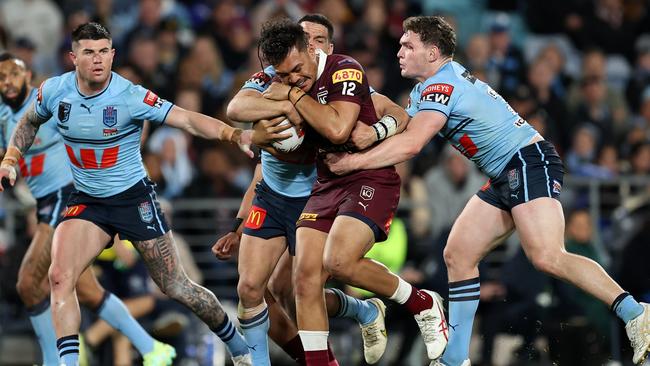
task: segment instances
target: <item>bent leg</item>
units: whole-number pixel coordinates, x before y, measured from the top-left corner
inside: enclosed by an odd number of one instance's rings
[[[277,237],[269,239],[265,239],[244,234],[240,243],[238,269],[239,273],[238,292],[240,300],[238,311],[238,316],[244,337],[250,346],[253,363],[257,365],[270,365],[268,346],[269,316],[269,310],[264,300],[264,296],[270,276],[278,261],[287,246],[284,237]]]
[[[171,231],[169,231],[163,235],[150,240],[132,242],[140,254],[153,280],[166,295],[188,307],[193,312],[214,332],[224,341],[233,356],[240,356],[248,353],[248,348],[244,340],[230,321],[219,301],[213,293],[189,279],[180,262]]]
[[[52,239],[54,229],[46,224],[40,223],[20,266],[16,288],[19,295],[25,306],[39,343],[43,357],[43,364],[48,365],[54,365],[58,363],[58,352],[56,346],[56,337],[52,320],[49,295],[50,289],[47,275],[51,259],[50,255]]]
[[[89,221],[77,219],[70,219],[59,224],[55,231],[52,248],[52,261],[49,272],[49,278],[51,289],[52,316],[58,339],[57,343],[61,356],[64,352],[68,352],[69,362],[75,362],[78,354],[78,335],[80,323],[80,313],[75,288],[76,283],[81,273],[100,252],[111,239],[109,235],[98,226]]]
[[[511,234],[514,226],[509,213],[491,205],[481,199],[477,196],[473,196],[469,201],[453,225],[444,252],[444,258],[448,269],[449,285],[449,342],[442,358],[443,362],[447,365],[459,365],[469,358],[469,347],[473,323],[479,300],[480,289],[478,265],[480,261],[487,253]]]

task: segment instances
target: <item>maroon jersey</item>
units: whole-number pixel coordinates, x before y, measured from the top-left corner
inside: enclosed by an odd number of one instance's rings
[[[374,124],[377,120],[373,103],[371,98],[369,85],[364,70],[358,62],[349,56],[337,54],[327,56],[323,53],[319,53],[319,66],[318,70],[322,70],[317,77],[317,79],[309,92],[310,96],[322,104],[338,101],[346,101],[360,105],[360,111],[357,119],[368,125]],[[313,129],[307,134],[310,138],[322,152],[333,151],[341,151],[342,146],[333,144],[325,138],[319,135]],[[323,154],[317,160],[318,177],[324,179],[336,177],[322,161]],[[375,171],[387,170],[394,171],[393,166]],[[350,174],[355,175],[364,173],[364,170]],[[323,68],[323,56],[326,56]]]

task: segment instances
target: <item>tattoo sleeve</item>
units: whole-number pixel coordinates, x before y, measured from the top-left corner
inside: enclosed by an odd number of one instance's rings
[[[19,149],[24,154],[29,148],[33,142],[40,126],[48,120],[39,116],[36,112],[33,103],[19,122],[12,136],[11,137],[9,145],[12,145]]]
[[[175,300],[185,305],[191,310],[212,329],[218,329],[225,319],[225,312],[216,297],[212,292],[189,279],[182,266],[170,231],[160,237],[149,240],[132,242],[139,252],[147,267],[150,275],[162,291]]]

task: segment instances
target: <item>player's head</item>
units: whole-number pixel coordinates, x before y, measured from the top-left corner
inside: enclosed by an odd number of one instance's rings
[[[262,55],[267,62],[275,68],[277,76],[286,84],[299,87],[306,92],[310,90],[316,77],[317,69],[317,64],[314,55],[314,49],[309,47],[307,36],[300,25],[287,19],[267,22],[263,27],[260,39],[260,47]]]
[[[110,75],[115,51],[112,47],[112,39],[109,31],[99,23],[91,22],[80,25],[72,33],[72,51],[70,55],[79,77],[83,80],[91,84],[102,84],[106,82]]]
[[[450,25],[440,16],[419,16],[406,19],[403,23],[403,27],[404,33],[400,40],[400,49],[397,55],[399,60],[401,72],[402,76],[410,78],[418,78],[423,76],[429,70],[431,65],[445,61],[453,57],[456,46],[456,36],[454,31]]]
[[[309,47],[320,49],[329,55],[333,53],[334,46],[333,41],[334,29],[332,24],[328,18],[321,14],[307,14],[301,18],[297,23],[302,26],[305,33],[307,34]]]
[[[24,61],[9,52],[4,52],[0,54],[0,96],[3,102],[15,109],[22,105],[27,95],[30,85],[32,76]]]

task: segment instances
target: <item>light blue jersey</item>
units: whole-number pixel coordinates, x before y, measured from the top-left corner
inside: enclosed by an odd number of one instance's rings
[[[315,164],[311,163],[307,164],[301,164],[286,162],[275,157],[266,151],[262,151],[261,155],[262,167],[262,175],[265,182],[273,191],[288,197],[306,197],[310,195],[311,189],[316,178],[316,169]],[[268,88],[276,74],[275,70],[271,65],[264,69],[264,70],[253,75],[244,85],[241,89],[252,89],[262,92]]]
[[[488,85],[472,76],[465,68],[456,62],[452,61],[443,66],[436,74],[414,87],[410,95],[407,111],[412,118],[419,111],[437,111],[447,116],[448,121],[438,134],[444,138],[471,160],[487,175],[492,178],[496,178],[517,151],[528,144],[538,132],[532,127],[511,108],[505,100]]]
[[[34,198],[39,199],[62,188],[72,182],[72,174],[66,162],[66,154],[62,139],[56,128],[56,123],[53,118],[40,127],[32,145],[19,161],[19,168],[20,174],[25,180]],[[18,123],[30,106],[36,99],[38,89],[33,89],[18,110],[12,111],[10,107],[4,104],[0,105],[0,109],[6,109],[5,112],[0,112],[0,121],[4,138],[3,145],[6,147],[13,132]]]
[[[162,124],[174,104],[160,98],[152,92],[127,80],[116,73],[112,73],[109,84],[103,91],[91,96],[83,96],[78,88],[74,71],[48,79],[40,86],[35,110],[41,118],[51,118],[55,122],[59,133],[63,138],[65,147],[71,166],[76,189],[95,197],[106,197],[121,193],[135,184],[146,176],[140,152],[140,140],[144,119]]]

